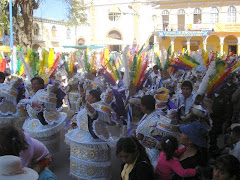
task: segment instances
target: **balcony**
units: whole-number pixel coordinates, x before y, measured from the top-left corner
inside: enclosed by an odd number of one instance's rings
[[[212,28],[214,28],[212,24],[168,24],[166,27],[166,24],[159,24],[158,23],[156,31],[157,30],[158,31],[193,31],[208,30],[212,30]]]
[[[58,43],[60,41],[60,37],[58,36],[53,36],[55,37],[51,37],[51,42],[56,43]]]
[[[33,42],[44,42],[43,37],[42,35],[33,35]]]

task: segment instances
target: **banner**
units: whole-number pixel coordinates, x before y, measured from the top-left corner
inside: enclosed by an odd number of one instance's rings
[[[197,31],[206,30],[211,30],[212,28],[212,24],[190,24],[190,29],[193,30],[199,30]]]
[[[240,23],[216,23],[214,29],[215,32],[239,32],[240,30]]]
[[[158,35],[161,37],[197,37],[208,36],[210,32],[210,30],[204,30],[200,31],[158,31]]]

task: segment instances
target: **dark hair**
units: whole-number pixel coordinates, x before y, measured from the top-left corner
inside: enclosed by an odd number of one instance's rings
[[[187,80],[183,82],[181,86],[182,87],[189,87],[192,91],[193,89],[193,87],[191,82]]]
[[[151,95],[146,95],[142,97],[141,100],[141,104],[147,108],[147,109],[152,111],[155,110],[155,105],[156,101],[154,97]]]
[[[121,137],[118,141],[116,145],[116,155],[118,156],[120,152],[123,152],[131,154],[137,152],[138,150],[139,154],[139,157],[144,157],[148,162],[149,164],[150,162],[150,161],[146,152],[145,147],[136,139],[137,138],[133,136],[129,136],[127,137]]]
[[[178,148],[178,143],[177,139],[174,136],[170,135],[166,135],[168,136],[164,136],[161,140],[161,147],[164,152],[165,152],[166,156],[166,160],[169,161],[171,159],[172,159],[173,156],[175,152]]]
[[[208,180],[212,179],[213,171],[213,167],[209,165],[205,165],[207,166],[201,166],[200,170],[201,178],[202,179]]]
[[[44,87],[44,80],[40,77],[35,77],[31,79],[31,83],[34,81],[38,81],[38,82],[42,87],[43,89]]]
[[[28,144],[26,141],[24,133],[19,129],[13,126],[4,126],[0,128],[0,156],[7,155],[12,155],[19,156],[19,153],[22,151],[27,149],[29,145]]]
[[[6,75],[5,77],[5,73],[1,72],[0,73],[0,79],[3,79],[4,82]]]
[[[158,65],[154,65],[153,68],[153,70],[158,70],[159,69]]]
[[[89,93],[91,95],[95,98],[96,98],[97,101],[100,101],[101,99],[100,95],[101,97],[101,91],[94,89],[92,90],[90,90]]]
[[[235,136],[240,136],[240,126],[237,126],[232,129],[232,134],[237,135]]]
[[[83,82],[78,85],[79,86],[79,90],[82,89],[84,89],[84,83]]]
[[[227,154],[228,155],[223,155],[219,157],[215,160],[215,164],[214,162],[216,168],[222,167],[221,168],[224,170],[228,172],[231,177],[236,176],[236,179],[239,179],[240,177],[239,173],[240,171],[240,163],[239,161],[235,156]]]

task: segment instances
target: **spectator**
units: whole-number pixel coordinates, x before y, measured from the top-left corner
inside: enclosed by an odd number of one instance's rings
[[[180,138],[180,143],[186,147],[186,151],[179,157],[179,160],[181,164],[184,169],[192,168],[196,168],[198,166],[204,166],[207,164],[208,160],[208,155],[207,144],[208,146],[207,139],[208,139],[207,134],[208,132],[206,128],[203,124],[198,121],[195,121],[187,125],[180,125],[180,129],[181,133]],[[175,180],[179,180],[183,178],[181,176],[176,175],[172,178]],[[185,179],[196,179],[196,177],[190,177],[188,178],[184,178]]]
[[[116,147],[116,154],[123,162],[121,173],[122,180],[153,180],[155,179],[154,175],[154,171],[150,161],[144,147],[140,144],[136,138],[132,136],[128,137],[123,137],[118,140]]]
[[[231,155],[221,155],[223,156],[218,157],[215,162],[215,166],[213,172],[213,180],[239,180],[240,178],[239,171],[240,173],[240,164],[238,160],[238,159]]]
[[[22,131],[17,128],[13,126],[5,126],[0,128],[0,156],[11,155],[18,156],[20,157],[22,166],[31,168],[38,172],[41,177],[41,173],[46,173],[46,177],[47,176],[53,177],[53,179],[56,179],[54,174],[47,168],[46,168],[51,161],[51,157],[47,148],[39,141],[30,137],[28,134],[24,134]]]
[[[186,147],[181,147],[183,148],[178,149],[178,144],[177,140],[174,136],[168,135],[169,136],[164,136],[161,140],[161,147],[162,151],[158,160],[158,163],[156,167],[156,171],[159,180],[171,180],[174,173],[178,174],[181,177],[191,177],[196,175],[196,171],[194,168],[188,169],[184,169],[177,158],[184,153],[185,150],[186,152]]]

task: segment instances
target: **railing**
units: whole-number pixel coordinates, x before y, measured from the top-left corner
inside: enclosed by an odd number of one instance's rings
[[[41,35],[33,35],[33,41],[43,41],[43,36]]]
[[[196,30],[211,30],[213,28],[213,24],[167,24],[169,25],[163,24],[159,24],[158,23],[156,31],[157,30],[168,31],[186,31],[191,30],[189,31]]]
[[[51,41],[54,42],[59,42],[60,41],[60,37],[58,36],[54,36],[56,37],[51,37]]]

